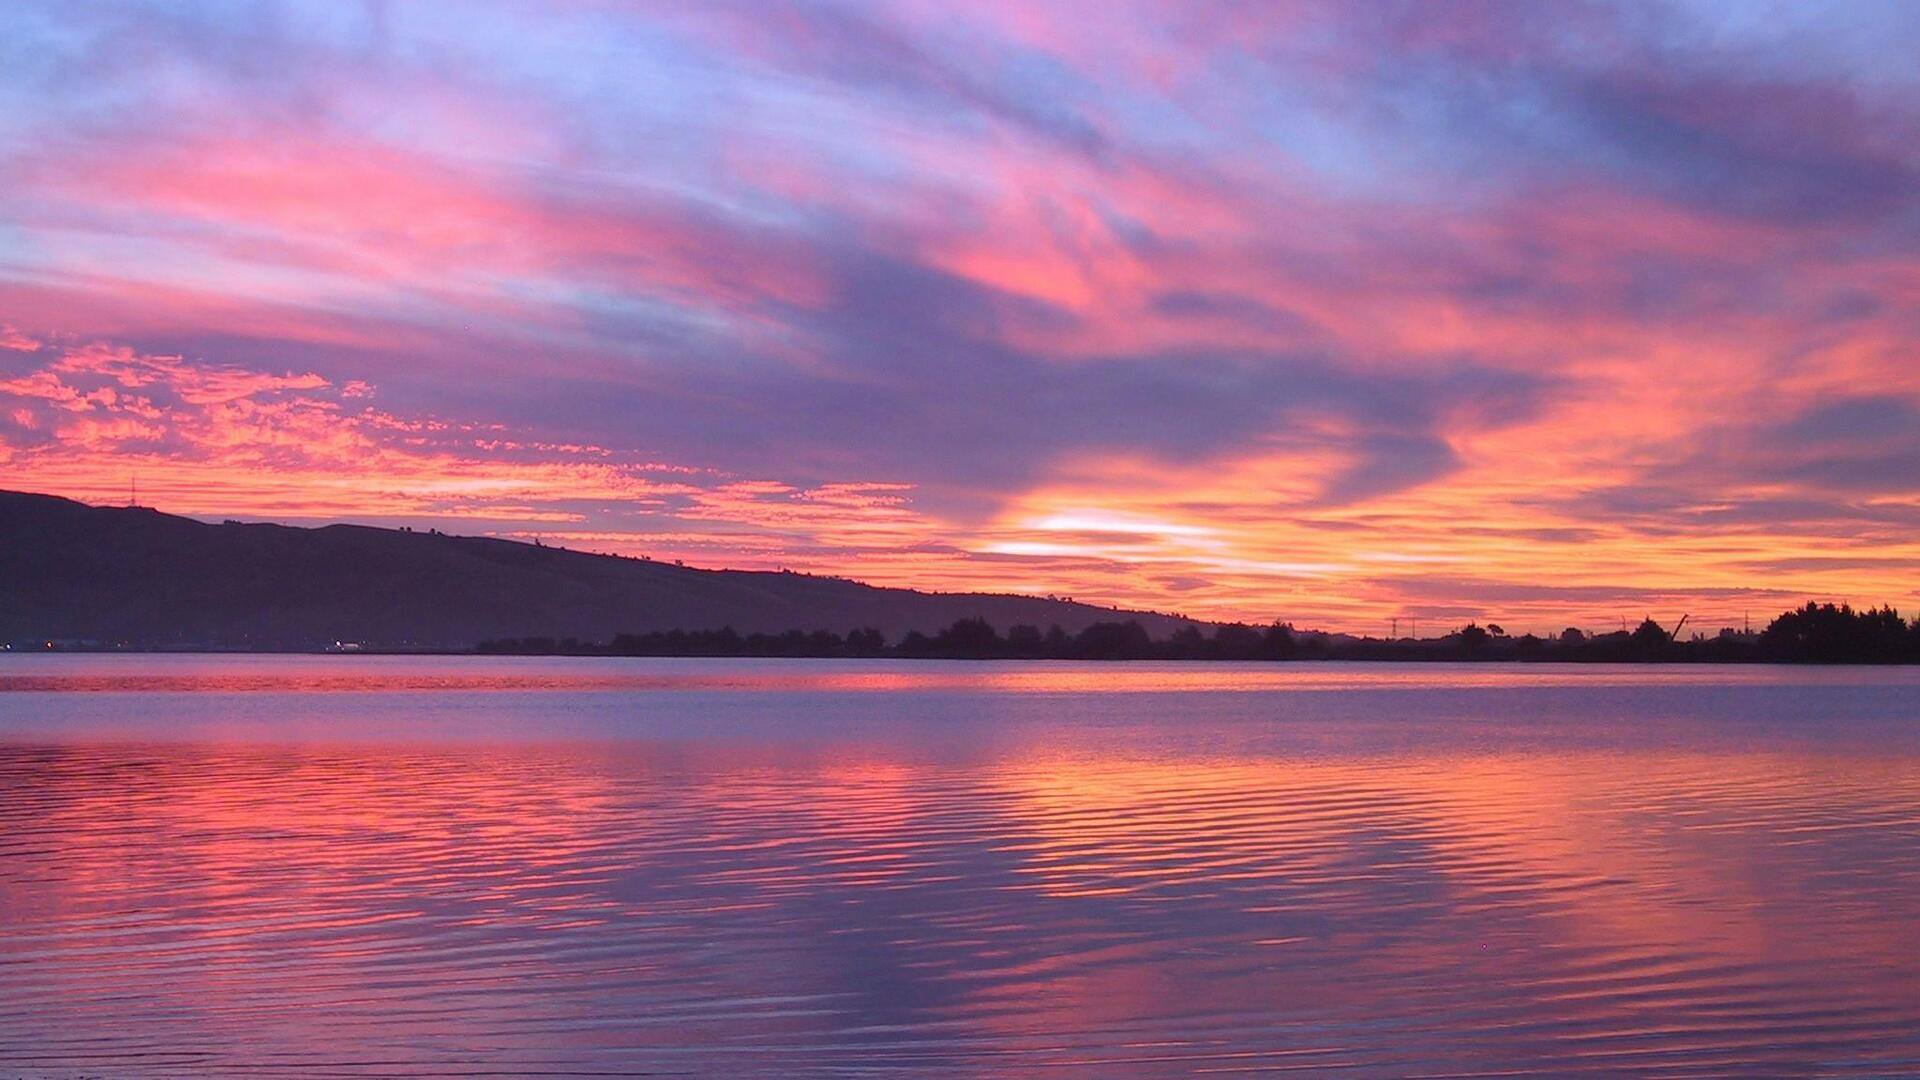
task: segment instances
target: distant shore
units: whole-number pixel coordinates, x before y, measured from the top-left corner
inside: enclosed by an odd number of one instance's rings
[[[1509,636],[1499,626],[1470,624],[1440,638],[1382,639],[1302,631],[1282,622],[1263,627],[1224,623],[1210,635],[1193,626],[1155,640],[1136,622],[1101,622],[1071,636],[1057,627],[1012,626],[1004,635],[982,619],[963,619],[932,636],[913,631],[891,644],[877,629],[858,629],[843,636],[826,630],[741,635],[730,629],[623,634],[603,643],[575,639],[521,638],[481,642],[475,653],[496,655],[1128,661],[1276,661],[1662,663],[1824,663],[1891,664],[1920,663],[1920,620],[1909,623],[1891,608],[1856,611],[1849,606],[1810,604],[1778,616],[1759,633],[1726,632],[1683,639],[1649,619],[1633,630],[1593,635],[1571,627],[1555,637]]]
[[[538,636],[489,639],[470,647],[339,640],[329,643],[117,642],[86,638],[49,638],[0,644],[0,656],[69,653],[260,655],[312,654],[404,656],[419,655],[1061,661],[1281,662],[1318,661],[1442,663],[1920,664],[1920,620],[1907,621],[1891,608],[1855,610],[1845,605],[1810,604],[1778,615],[1761,632],[1727,632],[1683,638],[1649,619],[1633,630],[1591,634],[1572,627],[1555,636],[1509,635],[1496,625],[1469,624],[1444,636],[1429,638],[1373,638],[1297,629],[1283,622],[1262,627],[1221,623],[1210,634],[1193,625],[1156,640],[1137,620],[1097,622],[1072,635],[1056,626],[1013,625],[1003,633],[981,618],[963,618],[931,636],[914,630],[892,642],[877,628],[861,628],[842,634],[823,629],[741,634],[730,628],[619,634],[606,641]]]
[[[1654,664],[1684,666],[1920,666],[1916,659],[1794,659],[1759,655],[1713,656],[1691,654],[1610,657],[1496,652],[1471,656],[1428,649],[1400,651],[1347,649],[1312,652],[1281,658],[1180,657],[1163,655],[1102,657],[905,655],[894,651],[863,655],[824,653],[612,652],[604,648],[550,649],[372,647],[348,651],[319,647],[256,648],[135,646],[38,649],[18,647],[0,649],[0,674],[9,657],[83,656],[278,657],[402,658],[417,657],[624,659],[779,659],[805,661],[872,660],[886,662],[938,661],[964,663],[1090,663],[1124,665],[1156,662],[1199,665],[1226,664],[1412,663],[1440,666],[1468,664],[1564,664],[1590,666]]]

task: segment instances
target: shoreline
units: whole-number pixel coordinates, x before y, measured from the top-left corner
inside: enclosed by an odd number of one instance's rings
[[[183,648],[128,648],[0,649],[0,666],[10,657],[85,656],[282,657],[389,658],[397,657],[618,659],[773,660],[857,662],[935,662],[1029,664],[1137,664],[1277,666],[1311,666],[1329,664],[1380,664],[1532,666],[1553,664],[1578,667],[1638,666],[1742,667],[1757,666],[1800,667],[1917,667],[1920,660],[1821,660],[1768,657],[1583,657],[1552,655],[1351,655],[1335,653],[1274,658],[1244,658],[1153,656],[1098,657],[1024,656],[770,654],[676,653],[623,653],[584,650],[520,651],[437,648],[367,648],[351,650],[324,648],[244,649],[209,647]]]

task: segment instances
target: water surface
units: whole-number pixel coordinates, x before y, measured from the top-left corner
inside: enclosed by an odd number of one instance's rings
[[[0,656],[0,1075],[26,1077],[616,1075],[1180,1075],[1288,1071],[1366,1075],[1848,1073],[1920,1073],[1920,672],[1883,669],[1342,665],[1119,665],[471,658]]]

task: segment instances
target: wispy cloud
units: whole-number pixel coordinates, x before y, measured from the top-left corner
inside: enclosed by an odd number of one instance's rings
[[[193,512],[420,521],[463,515],[477,528],[746,565],[787,565],[939,588],[997,586],[1226,616],[1368,625],[1398,613],[1499,616],[1507,626],[1603,619],[1653,599],[1732,620],[1746,590],[1920,603],[1920,449],[1910,437],[1920,410],[1920,93],[1910,65],[1920,26],[1911,5],[1862,3],[1822,14],[1698,5],[1107,4],[1096,27],[1060,4],[459,4],[55,4],[28,0],[0,21],[0,456],[9,484],[110,498],[136,469],[154,502]]]

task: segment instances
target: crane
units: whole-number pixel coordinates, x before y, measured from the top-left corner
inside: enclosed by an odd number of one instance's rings
[[[1678,643],[1679,635],[1682,629],[1690,617],[1690,614],[1684,614],[1674,628],[1669,637],[1670,642]]]

